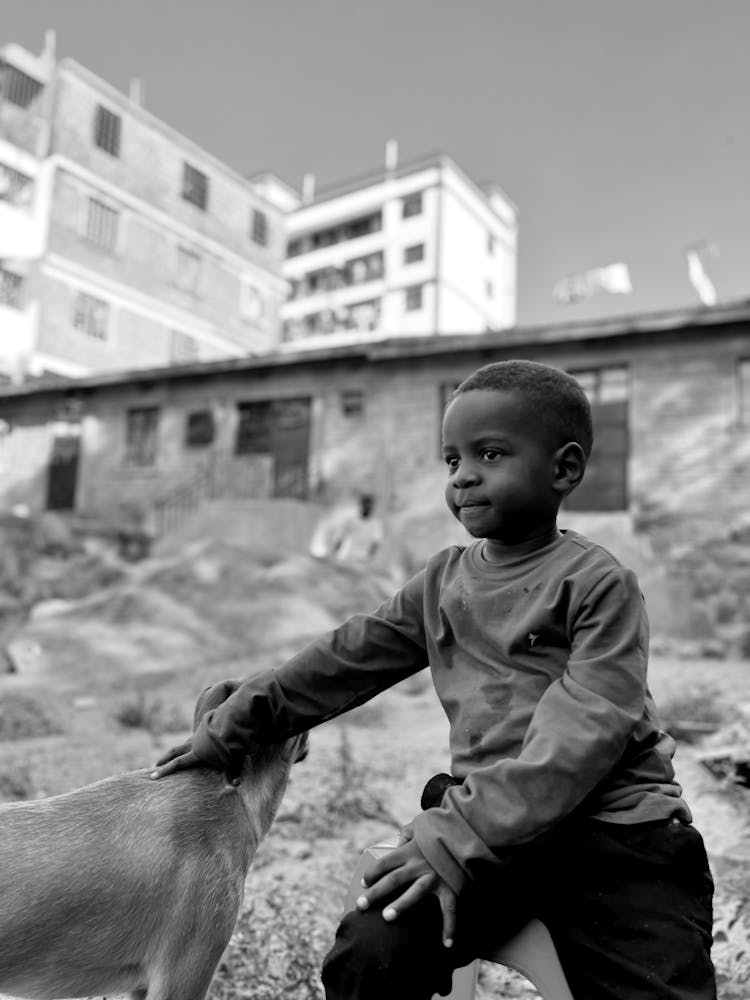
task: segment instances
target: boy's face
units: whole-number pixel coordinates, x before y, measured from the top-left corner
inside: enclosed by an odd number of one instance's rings
[[[450,472],[445,495],[451,512],[473,536],[491,539],[506,544],[514,544],[547,534],[554,526],[561,495],[554,487],[557,465],[555,448],[518,391],[480,389],[462,393],[450,403],[443,420],[443,453]]]

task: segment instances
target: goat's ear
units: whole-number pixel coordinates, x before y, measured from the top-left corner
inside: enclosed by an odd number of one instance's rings
[[[238,680],[227,680],[212,685],[204,689],[198,697],[194,711],[193,728],[195,730],[203,717],[207,712],[219,706],[235,692],[242,682]]]

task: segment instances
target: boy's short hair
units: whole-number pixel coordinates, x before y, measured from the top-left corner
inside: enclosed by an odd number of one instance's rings
[[[535,415],[543,422],[558,446],[574,441],[579,444],[588,459],[593,445],[593,432],[590,405],[581,385],[573,376],[562,370],[537,362],[522,360],[511,360],[485,365],[466,378],[453,393],[452,398],[471,390],[484,390],[517,391],[523,395]]]

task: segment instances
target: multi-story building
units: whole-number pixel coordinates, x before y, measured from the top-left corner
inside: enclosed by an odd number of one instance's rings
[[[380,174],[359,178],[307,198],[287,216],[287,258],[283,271],[290,284],[289,297],[282,310],[284,344],[293,347],[311,347],[391,336],[435,335],[492,331],[514,326],[516,318],[517,209],[496,184],[477,185],[445,154],[396,167],[393,144],[388,145],[386,167]]]
[[[56,60],[51,32],[39,57],[12,43],[0,50],[0,369],[18,376],[50,372],[74,377],[94,372],[204,361],[260,353],[276,345],[279,334],[279,309],[288,288],[280,273],[285,251],[284,211],[255,185],[140,106],[137,80],[127,96],[70,59]]]

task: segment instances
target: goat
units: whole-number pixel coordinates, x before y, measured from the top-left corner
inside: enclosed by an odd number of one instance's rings
[[[149,780],[149,769],[122,774],[57,797],[0,805],[0,993],[38,1000],[130,993],[134,1000],[203,1000],[241,908],[246,876],[261,839],[270,827],[286,786],[291,765],[306,756],[307,738],[305,733],[277,745],[259,748],[246,758],[237,784],[219,772],[203,767],[182,771],[159,781]],[[227,696],[219,684],[203,693],[196,707],[195,721]]]

